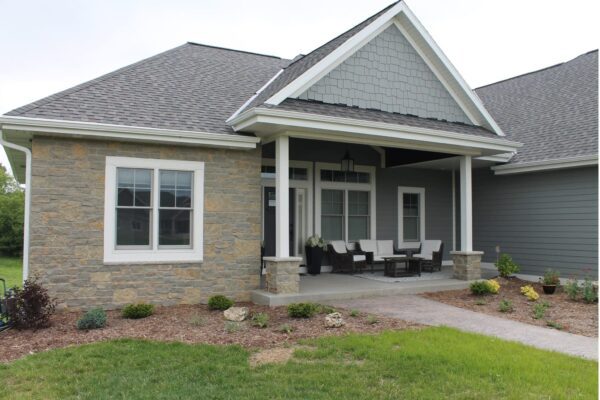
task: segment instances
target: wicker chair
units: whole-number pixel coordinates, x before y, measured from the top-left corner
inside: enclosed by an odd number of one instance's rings
[[[358,271],[362,272],[366,267],[366,257],[363,252],[357,251],[350,251],[348,250],[344,241],[331,241],[328,245],[328,256],[332,266],[332,272],[345,272],[354,273]]]
[[[432,273],[436,270],[441,271],[442,265],[443,250],[444,246],[442,241],[438,240],[425,240],[421,245],[419,253],[413,255],[420,258],[421,258],[421,269],[428,272]]]

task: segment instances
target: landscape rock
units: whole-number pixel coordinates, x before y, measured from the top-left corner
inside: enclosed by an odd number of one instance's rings
[[[341,314],[338,312],[328,314],[325,318],[325,326],[328,328],[338,328],[344,326],[345,324]]]
[[[248,316],[249,315],[249,311],[248,307],[230,307],[230,308],[224,311],[224,318],[230,321],[240,322],[245,320]]]

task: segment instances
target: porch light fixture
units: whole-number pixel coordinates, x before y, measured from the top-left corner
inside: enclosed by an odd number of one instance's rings
[[[354,160],[350,157],[349,152],[348,150],[347,150],[342,160],[341,161],[341,171],[346,172],[354,172]]]

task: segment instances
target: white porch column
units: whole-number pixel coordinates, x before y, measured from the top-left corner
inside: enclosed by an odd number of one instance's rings
[[[281,258],[285,258],[289,257],[289,136],[278,136],[275,142],[276,188],[276,257]]]
[[[461,251],[465,252],[469,252],[473,250],[472,215],[472,173],[471,169],[472,161],[471,156],[462,156],[460,159],[460,190],[461,212]]]

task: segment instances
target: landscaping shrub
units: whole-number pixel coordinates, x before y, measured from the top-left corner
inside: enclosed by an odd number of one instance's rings
[[[527,297],[529,301],[535,301],[539,299],[539,295],[531,285],[527,285],[520,288],[521,293]]]
[[[519,272],[520,268],[512,259],[509,255],[504,253],[505,254],[501,254],[498,260],[495,264],[498,270],[501,277],[508,277],[513,274]]]
[[[587,303],[592,303],[597,301],[598,299],[598,295],[596,290],[595,290],[593,282],[588,278],[587,277],[582,285],[582,290],[581,288],[583,300]]]
[[[50,326],[50,318],[55,310],[55,302],[49,295],[47,291],[38,281],[38,277],[33,277],[25,281],[22,288],[14,287],[7,296],[7,303],[11,305],[8,308],[8,315],[15,328],[20,329],[40,329]]]
[[[223,311],[226,310],[234,305],[234,301],[222,295],[217,295],[210,297],[208,301],[208,305],[209,309],[214,310],[219,310]]]
[[[484,281],[476,281],[470,284],[470,289],[473,294],[478,295],[493,294],[497,294],[499,290],[500,286],[497,281],[493,280],[488,280]]]
[[[280,325],[277,329],[279,332],[288,334],[292,333],[294,329],[293,328],[290,324],[285,323],[285,324]]]
[[[316,306],[317,308],[317,313],[322,314],[330,314],[336,312],[336,310],[335,308],[328,305],[317,304]]]
[[[508,312],[512,312],[514,309],[511,301],[505,299],[499,302],[499,311],[504,313]]]
[[[244,329],[244,325],[238,322],[230,321],[226,321],[225,326],[225,330],[229,333],[235,333],[240,331]]]
[[[78,330],[86,330],[97,329],[105,327],[107,318],[106,312],[100,308],[96,308],[88,311],[78,320],[76,325]]]
[[[373,325],[379,322],[379,319],[374,315],[368,315],[366,320],[368,324]]]
[[[560,276],[559,272],[551,269],[547,269],[543,277],[539,279],[543,285],[559,285],[560,281]]]
[[[549,302],[543,302],[535,304],[534,309],[534,319],[540,319],[544,318],[547,310],[550,306]]]
[[[312,303],[293,303],[289,304],[287,308],[288,316],[292,318],[310,318],[318,311],[318,307]]]
[[[560,323],[548,320],[547,322],[546,320],[546,325],[555,329],[559,330],[563,330],[564,328],[565,327],[561,324]]]
[[[192,316],[189,321],[190,324],[197,327],[202,326],[205,324],[205,319],[201,316],[199,315],[195,315],[197,316]]]
[[[349,315],[351,317],[357,317],[361,314],[360,313],[358,310],[354,309],[351,309],[353,310],[350,310]]]
[[[577,300],[580,294],[581,290],[577,281],[573,279],[571,279],[564,285],[564,289],[568,296],[570,300]]]
[[[154,305],[142,303],[132,304],[126,306],[122,311],[122,317],[130,319],[138,319],[145,318],[153,314],[154,310]]]
[[[261,328],[266,328],[268,325],[269,319],[269,315],[261,312],[261,313],[254,313],[251,319],[251,324],[254,326]]]

